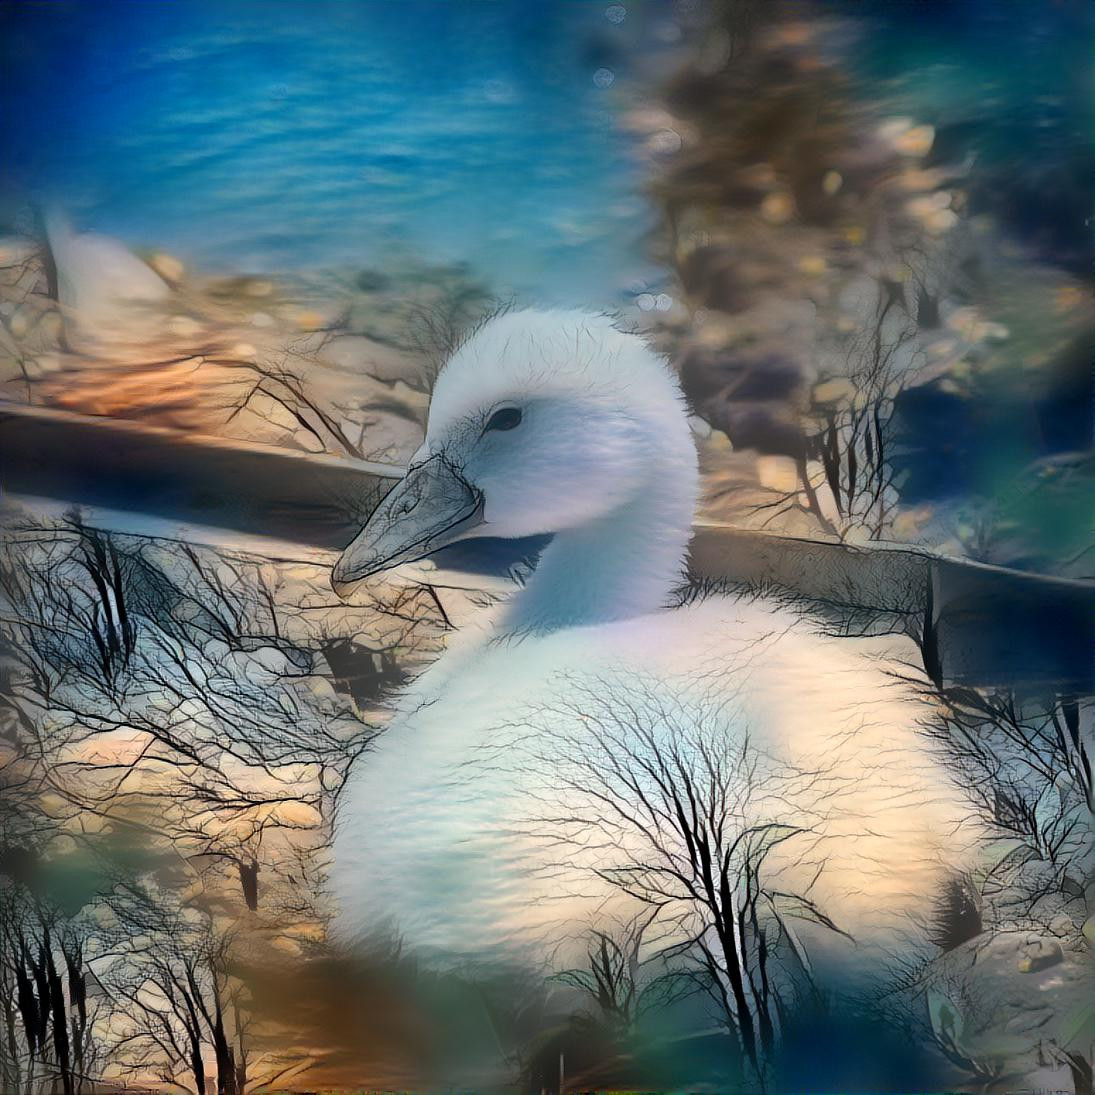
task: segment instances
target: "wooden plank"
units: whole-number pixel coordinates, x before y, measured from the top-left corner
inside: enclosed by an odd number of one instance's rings
[[[323,559],[348,543],[370,510],[402,472],[397,467],[197,435],[9,403],[0,403],[0,486],[7,494],[87,507],[110,527],[131,531],[175,529],[174,534],[213,544],[277,545],[270,553],[281,558],[295,544]],[[1089,692],[1095,663],[1095,584],[944,558],[900,545],[854,546],[699,523],[691,549],[692,571],[701,578],[780,586],[796,594],[855,614],[900,617],[892,624],[916,631],[929,619],[936,630],[944,674],[948,680],[1005,685],[1018,680],[1029,686]],[[525,541],[479,540],[451,546],[417,574],[440,586],[502,588],[511,567],[541,550],[543,538]]]
[[[112,510],[188,521],[200,525],[340,550],[386,489],[403,474],[398,467],[180,432],[136,423],[0,402],[0,486],[6,493],[54,499]]]
[[[891,623],[919,636],[927,629],[934,632],[940,676],[948,683],[1091,694],[1095,677],[1095,583],[1036,574],[940,556],[894,544],[855,546],[700,524],[691,547],[694,571],[702,577],[724,578],[754,584],[771,583],[865,620],[872,615],[899,617]]]

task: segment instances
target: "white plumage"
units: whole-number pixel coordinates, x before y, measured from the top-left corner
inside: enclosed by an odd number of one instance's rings
[[[639,907],[635,894],[662,887],[661,940],[697,930],[701,917],[679,877],[688,873],[689,851],[672,807],[675,785],[699,788],[725,823],[724,846],[743,830],[780,825],[789,833],[763,860],[764,885],[773,892],[805,897],[856,942],[792,910],[785,919],[815,962],[837,969],[858,955],[910,957],[943,881],[972,847],[965,805],[932,755],[921,727],[927,710],[891,667],[849,641],[825,637],[811,618],[771,602],[716,594],[683,604],[678,597],[698,487],[696,459],[679,388],[665,363],[637,337],[620,332],[608,319],[572,312],[521,312],[493,319],[458,350],[438,377],[426,440],[404,482],[389,496],[336,566],[336,589],[465,536],[555,534],[527,586],[490,618],[457,634],[444,655],[401,695],[391,725],[356,765],[340,800],[332,876],[339,934],[348,940],[390,928],[412,949],[446,962],[510,958],[550,968],[575,961],[588,928],[616,923]]]

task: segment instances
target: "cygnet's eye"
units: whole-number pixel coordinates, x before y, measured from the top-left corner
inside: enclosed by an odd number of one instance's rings
[[[515,407],[503,407],[494,412],[484,427],[483,433],[493,430],[502,431],[512,430],[522,422],[522,411]]]

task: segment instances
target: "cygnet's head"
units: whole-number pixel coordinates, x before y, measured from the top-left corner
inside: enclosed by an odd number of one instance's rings
[[[621,331],[609,318],[576,311],[528,311],[513,312],[491,319],[460,346],[440,371],[432,398],[425,441],[411,459],[407,475],[384,500],[337,563],[331,578],[337,590],[397,564],[423,558],[453,541],[479,536],[516,537],[563,533],[602,522],[640,499],[649,504],[672,499],[690,521],[696,490],[696,457],[681,391],[668,365],[641,338]]]

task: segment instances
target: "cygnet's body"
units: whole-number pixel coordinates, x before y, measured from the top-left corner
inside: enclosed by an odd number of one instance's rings
[[[640,891],[664,896],[654,935],[677,942],[699,924],[686,882],[691,855],[676,810],[691,785],[726,825],[725,849],[735,832],[786,829],[762,862],[766,889],[807,900],[786,918],[810,959],[836,969],[854,953],[860,962],[909,957],[946,877],[970,850],[965,804],[934,759],[922,730],[927,711],[894,669],[846,641],[826,637],[809,617],[766,600],[714,595],[682,604],[678,596],[698,484],[694,450],[676,381],[657,355],[605,319],[578,313],[515,313],[492,321],[461,348],[439,376],[425,443],[404,483],[388,497],[335,569],[337,587],[470,534],[513,536],[554,533],[533,577],[496,617],[456,635],[445,654],[401,695],[391,725],[358,761],[339,802],[332,881],[339,908],[336,931],[347,940],[392,930],[413,951],[449,963],[507,960],[563,969],[584,954],[588,930],[618,924],[640,908]]]

